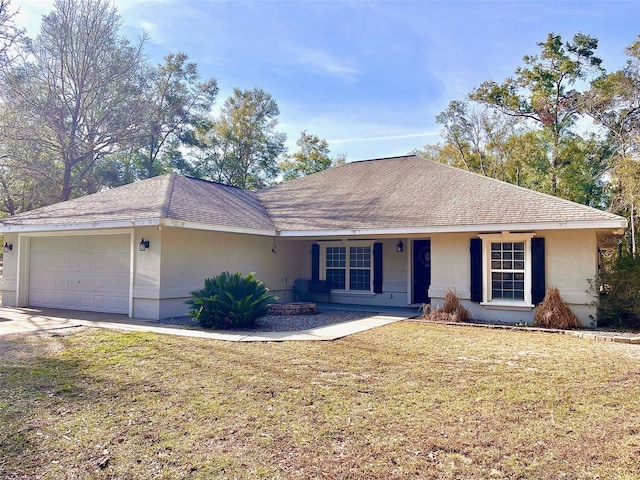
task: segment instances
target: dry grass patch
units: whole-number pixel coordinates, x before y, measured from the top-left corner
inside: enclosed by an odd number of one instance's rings
[[[65,337],[29,336],[0,337],[0,477],[25,479],[278,478],[428,478],[439,479],[532,478],[639,478],[640,419],[640,350],[638,346],[596,342],[535,332],[502,331],[402,322],[331,342],[229,343],[179,337],[87,329]]]

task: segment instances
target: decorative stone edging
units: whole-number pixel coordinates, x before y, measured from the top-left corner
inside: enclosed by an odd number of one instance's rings
[[[293,302],[295,303],[274,304],[268,305],[269,315],[313,315],[318,313],[317,305],[312,302]]]

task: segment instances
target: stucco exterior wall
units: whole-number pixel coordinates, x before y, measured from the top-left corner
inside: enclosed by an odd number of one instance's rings
[[[0,247],[1,247],[6,243],[13,244],[13,251],[3,254],[3,275],[0,284],[0,288],[2,292],[2,304],[8,306],[17,306],[17,282],[18,262],[19,258],[18,254],[19,250],[17,234],[4,234],[4,242]]]
[[[212,277],[224,271],[246,273],[255,272],[257,278],[264,282],[274,294],[280,297],[282,301],[291,301],[291,289],[294,279],[303,277],[309,269],[309,246],[303,242],[275,239],[275,255],[272,251],[274,238],[270,237],[174,228],[163,228],[157,232],[157,241],[149,234],[153,246],[159,244],[159,249],[152,248],[146,252],[139,252],[139,260],[134,291],[134,315],[146,318],[161,318],[186,314],[188,307],[184,302],[189,298],[189,292],[202,287],[205,278]],[[157,257],[149,256],[142,261],[143,255],[156,251]],[[157,312],[151,309],[154,298]],[[147,298],[141,298],[143,292],[148,292]],[[159,279],[159,284],[154,279]]]
[[[311,239],[275,238],[276,254],[272,253],[274,237],[167,227],[144,227],[133,230],[132,273],[132,316],[155,319],[187,314],[188,309],[184,301],[189,298],[189,292],[203,286],[204,279],[225,271],[246,273],[253,272],[283,301],[292,301],[291,289],[296,278],[311,279]],[[535,236],[545,238],[545,274],[547,287],[555,286],[586,327],[592,325],[595,316],[594,297],[588,292],[590,280],[597,275],[597,239],[595,230],[555,230],[535,232]],[[441,304],[446,290],[452,287],[477,319],[512,322],[532,322],[534,309],[499,309],[470,302],[470,266],[469,239],[478,237],[478,232],[451,234],[434,234],[423,237],[431,240],[431,285],[429,291],[433,305]],[[411,303],[412,287],[412,239],[403,238],[404,252],[396,252],[397,238],[376,239],[383,243],[383,293],[333,293],[331,302],[378,306],[405,306]],[[28,265],[30,236],[9,233],[4,235],[4,241],[13,245],[13,250],[4,255],[4,270],[1,285],[3,304],[9,306],[28,305],[29,270]],[[150,241],[150,248],[142,253],[137,247],[142,238]],[[78,235],[84,232],[75,232],[68,235]],[[101,233],[119,233],[115,230]],[[18,271],[22,272],[18,283]]]
[[[593,279],[597,274],[597,242],[595,230],[555,230],[535,232],[536,236],[545,238],[545,272],[546,288],[553,286],[558,288],[563,298],[578,316],[584,326],[592,326],[595,319],[596,310],[593,304],[594,298],[589,292],[589,279]],[[431,236],[432,278],[430,293],[433,305],[442,305],[444,294],[447,288],[454,288],[466,307],[470,309],[474,317],[482,320],[512,322],[533,322],[534,309],[499,309],[470,302],[470,267],[469,244],[471,238],[477,237],[476,233],[470,234],[444,234]]]

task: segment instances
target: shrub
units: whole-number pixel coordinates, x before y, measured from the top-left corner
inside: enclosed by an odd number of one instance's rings
[[[255,326],[256,320],[268,313],[268,305],[276,303],[277,298],[270,294],[268,288],[251,273],[244,277],[239,273],[231,274],[226,271],[215,277],[205,279],[203,289],[196,290],[191,292],[193,298],[185,303],[191,305],[189,315],[198,321],[202,327],[220,329],[243,329]]]
[[[455,290],[453,289],[447,289],[444,298],[443,306],[434,308],[429,305],[423,306],[423,318],[434,321],[458,322],[462,322],[471,320],[472,316],[469,310],[462,306]]]
[[[562,299],[559,290],[555,287],[550,287],[547,291],[543,300],[536,310],[534,320],[535,325],[549,328],[566,329],[580,327],[580,320]]]
[[[612,260],[597,278],[594,286],[599,297],[598,306],[598,325],[607,327],[630,328],[640,328],[640,256],[635,258],[629,254],[623,254]]]

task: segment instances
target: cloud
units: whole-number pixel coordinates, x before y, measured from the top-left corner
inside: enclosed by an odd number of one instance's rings
[[[291,58],[293,62],[303,66],[313,73],[319,75],[341,79],[349,81],[355,81],[361,74],[360,70],[347,61],[337,58],[328,52],[322,50],[312,49],[303,47],[299,47],[295,50],[290,52]]]
[[[15,19],[18,27],[25,28],[29,36],[35,36],[39,33],[42,17],[54,9],[53,8],[54,0],[21,0],[19,3],[10,5],[10,11],[18,11]]]
[[[401,133],[390,135],[399,130],[390,130],[392,131],[381,132],[332,140],[327,141],[332,144],[360,142],[381,141],[400,140],[413,138],[432,137],[436,137],[440,135],[440,131],[431,131],[411,133]]]

